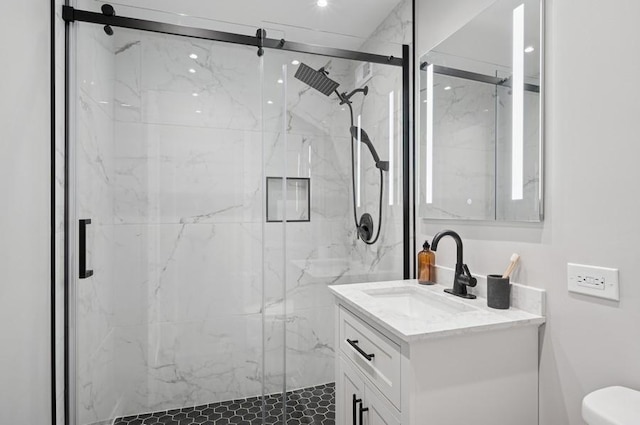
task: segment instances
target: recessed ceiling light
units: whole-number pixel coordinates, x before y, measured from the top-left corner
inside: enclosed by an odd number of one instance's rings
[[[196,59],[198,58],[198,55],[194,53],[193,53],[189,55],[190,58],[195,60]]]
[[[282,79],[278,79],[277,82],[279,84],[283,84],[284,81]]]
[[[121,106],[124,107],[131,107],[131,105],[126,103],[121,103]]]
[[[327,0],[317,0],[317,5],[320,7],[326,7],[328,4]]]
[[[195,92],[191,94],[193,95],[191,96],[197,97],[200,95],[196,92]]]
[[[267,103],[271,105],[272,103],[273,105],[273,101],[272,100],[268,100]]]
[[[296,60],[294,60],[290,63],[293,65],[299,65],[300,63],[300,61]]]
[[[525,53],[530,53],[534,51],[536,49],[532,46],[527,46],[524,50]]]
[[[99,101],[100,104],[107,104],[110,102],[106,101]]]
[[[200,110],[196,110],[195,113],[199,114],[203,111]]]
[[[188,70],[190,71],[188,72],[192,73],[196,73],[196,70],[192,68]]]
[[[451,86],[447,86],[443,88],[445,89],[443,90],[449,91],[447,90],[451,90]]]

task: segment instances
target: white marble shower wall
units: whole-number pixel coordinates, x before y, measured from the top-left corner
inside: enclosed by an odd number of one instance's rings
[[[254,48],[160,35],[118,30],[116,34],[117,103],[115,139],[116,175],[114,181],[117,254],[115,260],[116,329],[118,388],[126,401],[122,409],[126,415],[258,395],[262,390],[262,196],[262,139],[260,71]]]
[[[108,39],[97,26],[95,33],[100,43],[113,43],[105,56],[108,66],[92,59],[96,67],[113,73],[99,80],[111,83],[111,98],[99,96],[107,130],[97,125],[88,126],[93,137],[104,138],[103,153],[84,158],[96,174],[104,165],[105,187],[85,195],[88,204],[109,212],[109,232],[101,232],[111,251],[94,255],[96,293],[86,295],[87,302],[104,302],[109,323],[84,330],[94,338],[104,333],[109,345],[103,366],[82,373],[96,391],[81,395],[87,423],[122,415],[161,410],[281,391],[284,379],[289,390],[334,380],[332,305],[328,284],[399,278],[402,273],[402,210],[399,191],[390,207],[386,180],[382,234],[379,243],[369,248],[356,239],[351,204],[349,114],[332,100],[294,80],[293,57],[315,68],[326,66],[345,91],[353,88],[356,62],[270,51],[263,56],[264,77],[254,48],[119,29]],[[365,106],[356,105],[382,159],[389,158],[388,135],[389,91],[394,90],[397,143],[401,142],[401,69],[397,67],[376,67]],[[264,223],[264,176],[282,176],[311,178],[311,221],[298,223]],[[405,1],[374,34],[378,37],[409,35],[410,3]],[[366,209],[377,220],[378,177],[365,179],[362,214]],[[392,181],[400,188],[402,171],[398,161]],[[280,78],[287,81],[287,99],[284,94]],[[375,171],[369,162],[367,174]]]
[[[345,219],[350,213],[350,192],[349,121],[348,114],[340,110],[334,97],[327,97],[305,85],[293,77],[298,67],[290,63],[295,59],[315,68],[325,67],[336,81],[342,82],[346,77],[349,62],[324,57],[283,52],[267,51],[264,58],[265,144],[265,174],[272,177],[310,177],[311,212],[309,222],[288,222],[285,227],[280,223],[267,223],[265,229],[265,294],[266,306],[265,349],[266,393],[281,391],[285,376],[288,390],[333,381],[333,348],[332,301],[326,285],[334,281],[345,282],[354,281],[348,268],[354,268],[362,274],[362,264],[354,265],[349,257]]]
[[[403,262],[403,202],[402,195],[403,173],[402,160],[403,126],[402,67],[373,64],[372,77],[366,84],[370,90],[367,96],[354,103],[354,111],[362,116],[362,127],[369,135],[381,159],[391,161],[391,169],[389,173],[385,173],[384,182],[385,189],[382,206],[383,222],[379,241],[373,245],[366,245],[359,241],[355,242],[355,230],[351,225],[352,234],[350,240],[351,255],[367,265],[370,271],[369,280],[382,280],[394,278],[402,278]],[[403,0],[396,6],[385,20],[381,22],[359,49],[366,52],[402,57],[402,44],[410,45],[412,41],[412,1]],[[379,173],[369,155],[366,148],[362,146],[363,173],[362,180],[362,208],[358,209],[359,215],[366,211],[372,215],[376,227],[378,218]],[[351,86],[356,84],[354,71],[358,63],[351,63]],[[390,143],[390,126],[393,120],[392,132],[394,140]],[[392,107],[390,101],[393,97]]]
[[[269,322],[267,326],[265,367],[274,379],[278,371],[285,375],[287,389],[294,389],[334,380],[333,303],[327,285],[402,278],[402,203],[401,199],[402,85],[402,68],[374,64],[373,77],[367,82],[370,92],[364,100],[358,94],[353,98],[355,115],[362,115],[362,125],[368,133],[383,160],[390,160],[389,135],[389,93],[394,92],[393,112],[395,141],[391,151],[395,161],[395,171],[391,177],[385,175],[385,192],[383,196],[383,229],[378,243],[370,247],[356,239],[352,208],[350,116],[347,106],[339,105],[334,95],[327,97],[292,77],[297,68],[290,63],[296,59],[316,69],[323,67],[329,72],[329,77],[340,83],[339,91],[351,91],[355,86],[355,71],[360,62],[281,52],[267,52],[265,59],[265,101],[273,101],[266,110],[265,124],[277,131],[285,121],[286,134],[275,133],[271,136],[265,168],[267,174],[279,176],[284,164],[288,177],[309,177],[311,181],[311,222],[287,223],[285,231],[286,244],[276,242],[282,233],[281,225],[267,224],[266,242],[276,245],[267,247],[265,260],[267,264],[285,264],[275,273],[267,273],[265,285]],[[400,43],[410,41],[411,6],[409,1],[401,3],[362,46],[363,50],[380,54],[401,52],[400,46],[389,46],[389,41]],[[379,174],[364,147],[361,199],[363,204],[357,209],[358,216],[366,211],[372,214],[377,227],[379,186]],[[266,382],[266,391],[280,391],[280,378]],[[389,183],[394,185],[393,205],[389,205]],[[283,95],[285,90],[279,80],[286,81],[286,101]],[[282,290],[281,281],[286,281],[286,289]],[[285,353],[286,364],[281,361]]]
[[[116,414],[120,398],[115,386],[116,350],[114,319],[115,305],[113,294],[113,245],[115,233],[113,216],[115,167],[113,142],[114,128],[114,110],[113,106],[115,69],[113,59],[114,46],[113,39],[106,37],[101,27],[79,24],[77,42],[76,127],[76,204],[78,219],[90,218],[92,222],[88,229],[88,242],[87,246],[88,266],[94,270],[92,278],[77,280],[76,291],[76,339],[77,412],[79,423],[86,424],[110,419]]]

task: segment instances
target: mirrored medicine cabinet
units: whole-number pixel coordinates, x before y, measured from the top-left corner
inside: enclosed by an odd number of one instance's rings
[[[416,155],[416,200],[419,217],[431,219],[539,222],[543,217],[543,149],[542,113],[543,75],[543,0],[498,0],[441,43],[420,57],[418,141]]]

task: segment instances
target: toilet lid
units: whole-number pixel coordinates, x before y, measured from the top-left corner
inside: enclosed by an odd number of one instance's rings
[[[640,392],[627,388],[619,386],[612,386],[595,391],[589,394],[583,399],[582,408],[583,419],[590,425],[635,425],[640,424]]]

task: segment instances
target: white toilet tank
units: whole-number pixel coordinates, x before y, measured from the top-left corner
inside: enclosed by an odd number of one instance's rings
[[[617,386],[612,386],[595,391],[584,397],[582,405],[582,415],[587,424],[592,425],[640,425],[640,391],[636,391],[625,387]]]

